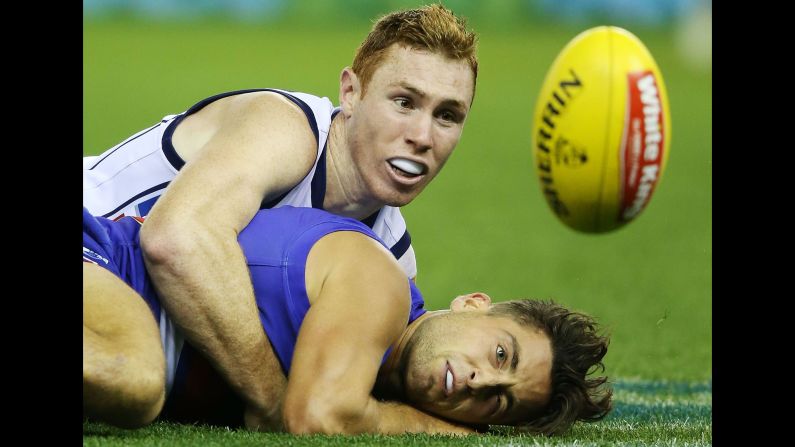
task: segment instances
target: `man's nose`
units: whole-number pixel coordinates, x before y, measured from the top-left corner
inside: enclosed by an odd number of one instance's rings
[[[432,148],[433,144],[433,137],[432,133],[433,127],[433,117],[423,113],[417,113],[411,121],[406,132],[406,139],[414,148],[420,152],[424,152]]]
[[[500,385],[499,377],[496,373],[478,369],[475,369],[469,373],[467,384],[470,389],[471,390],[476,393],[490,390]]]

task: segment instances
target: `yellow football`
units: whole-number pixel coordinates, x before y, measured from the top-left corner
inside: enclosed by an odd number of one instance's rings
[[[619,228],[634,219],[647,206],[665,168],[669,153],[671,129],[668,99],[662,75],[650,52],[636,36],[619,27],[601,26],[584,31],[565,46],[548,71],[536,104],[533,121],[533,148],[536,170],[545,199],[557,217],[569,227],[586,233],[599,233]]]

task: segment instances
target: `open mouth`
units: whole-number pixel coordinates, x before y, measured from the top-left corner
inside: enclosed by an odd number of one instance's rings
[[[403,158],[395,158],[388,160],[388,162],[395,172],[402,176],[412,178],[422,175],[427,171],[427,167],[420,163]]]
[[[445,394],[448,396],[452,394],[453,390],[454,377],[451,369],[448,362],[446,370],[444,386]]]

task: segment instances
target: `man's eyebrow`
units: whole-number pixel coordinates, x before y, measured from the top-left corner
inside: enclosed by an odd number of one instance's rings
[[[520,348],[514,335],[509,333],[511,340],[512,344],[512,348],[513,354],[511,364],[511,372],[515,372],[518,364],[519,358],[519,352]]]
[[[421,98],[427,97],[426,93],[418,88],[405,82],[399,82],[397,85],[413,93],[417,96]],[[464,111],[467,109],[464,102],[456,99],[449,98],[442,101],[441,105],[452,106],[461,110]]]
[[[398,85],[403,88],[410,91],[416,95],[422,98],[426,97],[427,96],[425,92],[424,92],[418,88],[411,85],[405,82],[399,82]]]
[[[518,364],[519,358],[519,350],[520,348],[515,336],[511,332],[507,332],[510,337],[512,345],[512,351],[513,353],[511,363],[511,372],[515,373]],[[506,393],[507,398],[506,413],[510,412],[514,408],[515,402],[515,397],[512,392],[510,393]]]

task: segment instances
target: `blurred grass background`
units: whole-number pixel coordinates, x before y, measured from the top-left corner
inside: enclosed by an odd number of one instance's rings
[[[692,31],[681,19],[655,23],[595,15],[569,20],[554,20],[543,13],[527,14],[527,1],[480,2],[446,1],[446,5],[466,17],[479,35],[480,72],[476,99],[459,146],[437,179],[404,212],[418,257],[418,282],[430,309],[445,308],[453,297],[464,292],[485,291],[498,301],[518,297],[553,298],[568,306],[595,315],[613,336],[606,364],[611,377],[692,381],[711,381],[712,221],[711,67],[688,56],[702,48],[707,35]],[[306,0],[283,4],[277,19],[217,15],[183,17],[179,20],[155,19],[123,8],[97,15],[84,8],[83,69],[83,155],[97,154],[169,114],[181,112],[199,100],[224,91],[261,87],[275,87],[327,96],[338,104],[338,76],[371,26],[370,19],[395,8],[423,4],[416,1],[337,1]],[[647,209],[631,224],[610,234],[579,235],[558,222],[544,201],[534,173],[531,145],[531,116],[544,75],[559,50],[580,31],[599,24],[622,25],[637,35],[653,53],[666,81],[671,104],[672,142],[668,167]]]

